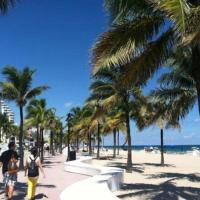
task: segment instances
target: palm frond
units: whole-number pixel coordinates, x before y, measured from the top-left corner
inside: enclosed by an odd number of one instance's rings
[[[143,0],[125,0],[127,1],[121,0],[105,0],[105,4],[104,2],[105,7],[109,14],[113,23],[116,23],[120,21],[128,18],[133,17],[141,16],[145,14],[151,14],[153,10],[147,1]]]
[[[184,33],[185,35],[186,29],[186,23],[187,17],[190,13],[191,10],[187,0],[150,0],[158,10],[164,11],[169,18],[173,21],[176,26],[176,29],[179,34]]]
[[[186,88],[191,89],[189,88],[194,88],[195,82],[194,84],[194,80],[187,74],[183,72],[185,71],[177,70],[178,71],[174,70],[172,72],[163,74],[163,76],[162,74],[158,80],[159,84],[160,82],[161,87],[169,86],[167,87],[173,86],[178,88],[183,87],[181,88]]]
[[[14,6],[16,2],[20,1],[18,0],[0,0],[0,11],[2,14],[6,14],[9,8]]]
[[[154,73],[166,60],[169,56],[172,50],[172,47],[175,41],[175,40],[172,28],[161,35],[155,42],[151,42],[141,55],[140,55],[131,61],[131,62],[124,66],[125,68],[126,66],[126,71],[123,79],[125,83],[129,84],[132,82],[136,83],[140,85],[144,85]]]
[[[0,82],[0,87],[1,91],[0,94],[1,92],[1,97],[6,99],[9,100],[14,100],[21,95],[19,93],[18,91],[12,83],[8,82]]]
[[[39,95],[44,91],[50,88],[47,86],[38,86],[40,87],[36,87],[32,89],[25,94],[24,99],[29,99],[33,98],[38,95]]]
[[[138,54],[142,46],[147,43],[148,39],[150,39],[154,36],[159,32],[159,28],[163,25],[164,21],[161,17],[137,17],[139,18],[131,22],[127,22],[120,25],[114,27],[109,31],[104,33],[99,39],[95,45],[93,49],[92,62],[94,66],[93,71],[94,74],[103,67],[108,67],[122,65],[128,62],[133,56]]]
[[[20,75],[20,85],[18,89],[20,90],[21,94],[25,94],[26,92],[30,90],[32,83],[33,74],[37,71],[29,68],[30,67],[25,67],[22,71],[18,72]]]
[[[10,82],[17,88],[21,87],[20,86],[20,78],[19,73],[15,67],[13,66],[7,66],[3,68],[2,73],[4,75],[8,82]]]

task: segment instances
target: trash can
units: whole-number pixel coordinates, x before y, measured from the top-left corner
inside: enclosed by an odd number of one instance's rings
[[[70,158],[69,159],[70,161],[75,160],[76,160],[76,151],[70,151],[69,156]]]

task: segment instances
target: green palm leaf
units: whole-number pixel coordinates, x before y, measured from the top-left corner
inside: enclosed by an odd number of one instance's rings
[[[20,0],[0,0],[0,10],[2,14],[4,14],[8,11],[9,7],[14,7],[12,6],[16,5],[14,4]]]
[[[115,23],[120,21],[132,17],[130,18],[141,16],[145,14],[152,14],[153,10],[153,9],[148,2],[149,1],[141,0],[119,0],[105,0],[105,7],[106,9],[109,13],[111,17],[111,20]]]
[[[100,38],[95,45],[93,49],[93,53],[92,62],[94,66],[93,70],[94,74],[102,67],[110,66],[115,65],[122,65],[128,62],[134,56],[132,55],[136,55],[140,52],[140,48],[147,43],[148,39],[152,38],[156,34],[158,33],[159,29],[164,23],[163,19],[159,17],[143,17],[139,17],[133,21],[129,21],[120,25],[115,26],[109,31],[104,33]]]
[[[152,0],[153,3],[156,8],[160,10],[165,12],[168,17],[175,23],[176,27],[178,33],[185,33],[186,31],[186,23],[187,17],[190,13],[191,10],[187,0]]]
[[[0,83],[1,93],[1,97],[6,99],[9,100],[15,100],[17,96],[18,97],[20,96],[19,92],[14,85],[10,82],[2,82]]]
[[[35,97],[39,95],[44,91],[50,87],[46,86],[39,86],[37,87],[36,87],[27,92],[24,97],[26,99],[30,99]]]
[[[151,42],[141,55],[140,55],[134,59],[125,66],[126,68],[126,72],[124,75],[124,82],[128,84],[132,82],[133,82],[140,85],[144,85],[154,73],[165,61],[169,56],[172,50],[172,46],[173,46],[175,39],[174,37],[173,30],[171,29],[161,35],[155,42]]]

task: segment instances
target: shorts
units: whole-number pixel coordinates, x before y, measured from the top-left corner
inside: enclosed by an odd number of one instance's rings
[[[14,174],[9,174],[7,171],[5,174],[4,172],[3,178],[3,182],[5,186],[15,186],[15,185],[17,181],[17,174],[16,173]]]

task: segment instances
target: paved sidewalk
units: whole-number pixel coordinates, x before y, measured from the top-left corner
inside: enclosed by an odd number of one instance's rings
[[[59,200],[59,194],[68,186],[78,181],[88,178],[88,176],[77,174],[66,172],[64,170],[64,162],[66,158],[62,155],[59,155],[55,156],[51,156],[45,157],[44,165],[44,169],[46,174],[46,178],[41,177],[40,175],[38,186],[36,192],[36,199],[40,199],[40,200],[44,199],[53,200]],[[18,183],[16,187],[15,194],[13,200],[23,200],[26,194],[27,188],[27,177],[24,177],[24,172],[19,172],[18,179]],[[3,192],[2,178],[2,174],[0,172],[0,200],[5,200]]]

